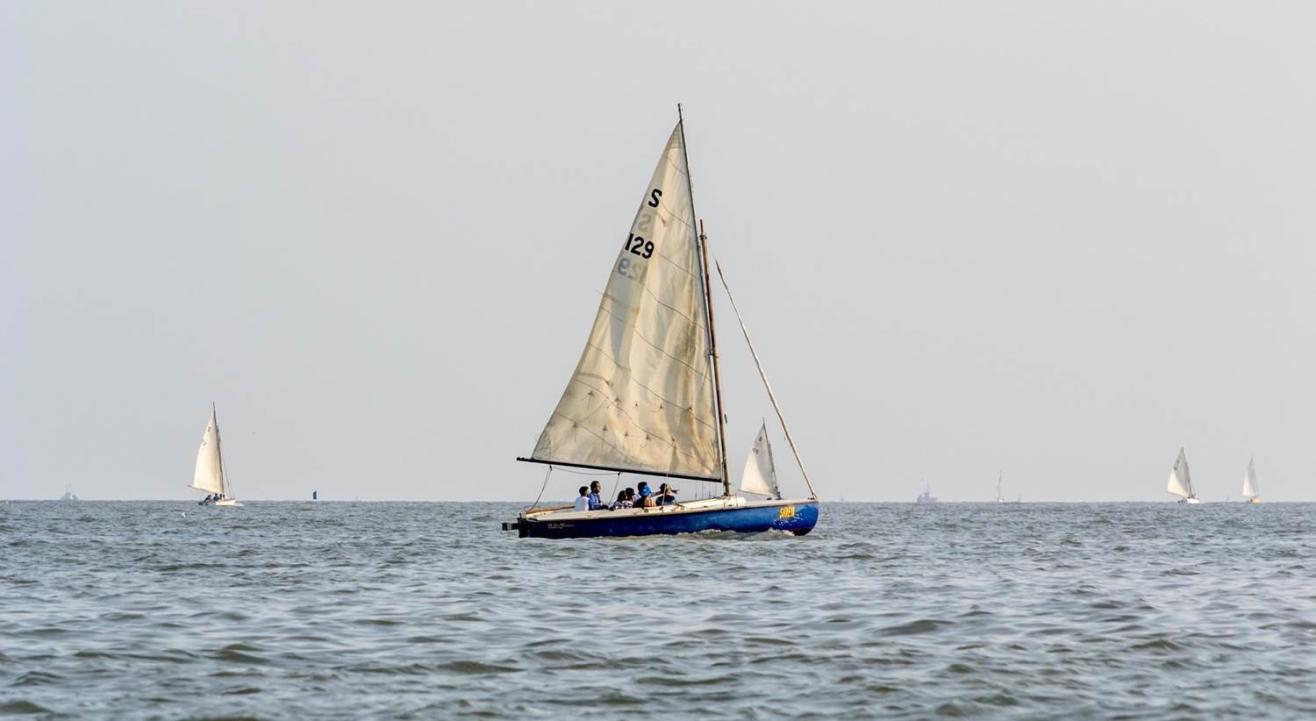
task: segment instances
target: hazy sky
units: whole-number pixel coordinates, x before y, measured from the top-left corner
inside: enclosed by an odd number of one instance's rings
[[[84,498],[184,498],[211,401],[217,403],[234,490],[250,498],[475,499],[532,499],[544,469],[512,460],[529,453],[576,363],[610,267],[683,101],[697,203],[822,497],[910,501],[926,478],[944,500],[989,500],[999,470],[1008,495],[1033,500],[1161,500],[1173,456],[1184,445],[1201,496],[1236,499],[1252,452],[1268,500],[1316,500],[1316,90],[1316,4],[1172,2],[595,3],[27,2],[0,3],[0,498],[56,498],[68,482]],[[737,470],[768,406],[723,298],[719,302],[732,468]],[[773,437],[788,490],[803,492],[778,429]],[[571,496],[579,477],[559,475],[550,495]]]

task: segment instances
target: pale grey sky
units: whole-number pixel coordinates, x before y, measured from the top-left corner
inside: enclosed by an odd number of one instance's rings
[[[543,469],[511,460],[531,450],[577,359],[613,257],[683,101],[698,205],[823,498],[911,500],[924,476],[945,500],[987,500],[1002,469],[1007,493],[1031,500],[1161,500],[1174,453],[1183,445],[1204,498],[1238,497],[1246,459],[1254,452],[1266,498],[1315,501],[1316,310],[1316,94],[1316,6],[1305,2],[907,2],[876,3],[55,3],[23,1],[0,4],[0,498],[54,498],[69,484],[85,498],[183,498],[211,400],[217,403],[234,487],[243,498],[469,499],[525,499],[537,492]],[[737,471],[767,405],[725,302],[719,302],[732,464]],[[556,496],[571,496],[576,478],[559,476]],[[778,465],[790,467],[777,430]]]

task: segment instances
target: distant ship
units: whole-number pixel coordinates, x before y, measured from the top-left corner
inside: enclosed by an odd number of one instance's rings
[[[236,506],[242,505],[232,495],[230,485],[223,464],[220,436],[215,408],[212,403],[212,414],[206,427],[198,451],[193,481],[191,487],[207,492],[206,498],[198,503],[201,505]]]
[[[1245,472],[1242,495],[1252,503],[1257,504],[1261,503],[1254,465],[1253,459],[1249,458],[1249,463]]]
[[[996,490],[995,499],[996,503],[1004,503],[1006,502],[1002,494],[1002,482],[1003,472],[998,472],[998,479],[996,483]]]
[[[925,483],[925,487],[924,491],[920,493],[916,499],[916,503],[937,503],[938,499],[930,493],[930,484]]]
[[[78,501],[81,499],[71,491],[71,486],[66,486],[64,494],[60,497],[59,501]]]
[[[1167,484],[1167,492],[1180,497],[1179,503],[1196,504],[1201,503],[1193,489],[1184,449],[1181,447],[1175,463],[1170,472]]]

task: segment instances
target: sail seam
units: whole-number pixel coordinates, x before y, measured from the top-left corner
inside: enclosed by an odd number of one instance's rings
[[[692,218],[688,218],[682,215],[678,215],[674,210],[668,210],[661,206],[655,209],[655,214],[662,213],[669,219],[676,219],[681,221],[681,224],[686,226],[694,230],[694,222]]]
[[[685,366],[701,378],[706,379],[708,378],[707,374],[699,372],[699,369],[678,356],[674,355],[645,336],[636,329],[632,335],[642,340],[648,345],[661,353],[665,356]],[[622,322],[626,320],[624,317],[619,316],[610,309],[606,310],[610,317]],[[604,353],[607,358],[615,363],[618,361],[602,349],[592,344],[586,343],[590,347],[594,347]],[[615,302],[619,305],[622,304],[610,296],[606,295],[604,297]]]
[[[594,431],[583,421],[555,411],[552,416],[563,418],[573,423],[574,428],[583,430],[602,442],[623,458],[630,460],[633,456],[602,435]],[[659,436],[648,432],[623,411],[623,413],[639,430],[644,431],[650,440],[656,440],[662,445],[672,450],[678,458],[687,459],[693,456],[694,454],[673,443]],[[643,467],[644,463],[638,463],[637,467]]]
[[[688,406],[678,401],[671,400],[634,378],[633,374],[627,373],[630,383],[650,393],[652,397],[665,404],[679,408],[693,411],[693,406]],[[606,396],[613,396],[612,391],[608,388],[601,388],[589,385],[582,378],[574,377],[568,382],[568,390],[572,383],[578,383],[590,390]],[[623,410],[623,414],[638,429],[653,437],[661,437],[661,434],[657,434],[644,427],[641,422],[630,415],[628,411]],[[712,428],[711,424],[700,418],[698,414],[694,413],[694,421],[707,428]],[[577,420],[555,411],[553,415],[560,415],[576,422]],[[596,348],[601,353],[606,354],[603,350]]]
[[[645,384],[635,379],[634,374],[628,372],[627,376],[630,383],[649,392],[653,397],[666,404],[682,408],[693,408],[693,405],[688,406],[677,400],[672,400]],[[619,368],[621,366],[615,359],[608,355],[607,351],[591,343],[587,343],[587,347],[593,348]],[[568,382],[578,382],[590,389],[600,393],[606,392],[611,396],[611,390],[604,388],[595,388],[586,384],[581,378],[574,377]],[[696,376],[706,382],[710,379],[707,375]],[[700,420],[699,422],[711,428],[710,424]]]
[[[687,179],[687,183],[688,185],[691,177],[687,169],[681,167],[681,164],[679,164],[672,159],[667,157],[667,153],[663,153],[663,160],[670,166]],[[677,147],[684,149],[684,145],[679,143]]]

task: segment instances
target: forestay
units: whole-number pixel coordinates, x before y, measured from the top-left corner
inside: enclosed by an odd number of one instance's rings
[[[1186,498],[1195,497],[1191,483],[1188,466],[1184,450],[1181,448],[1175,463],[1170,473],[1167,484],[1167,492]]]
[[[771,498],[781,498],[775,468],[765,424],[761,428],[747,457],[741,479],[740,492],[767,496]]]
[[[222,467],[220,455],[219,438],[216,414],[212,407],[212,414],[203,434],[197,457],[192,487],[211,493],[223,494],[223,487]]]
[[[577,366],[532,455],[531,460],[722,481],[704,284],[681,128],[678,123],[662,153],[624,244],[611,268],[598,313]]]
[[[1254,460],[1250,458],[1244,477],[1242,495],[1246,498],[1255,498],[1259,496],[1259,492],[1254,465]]]

